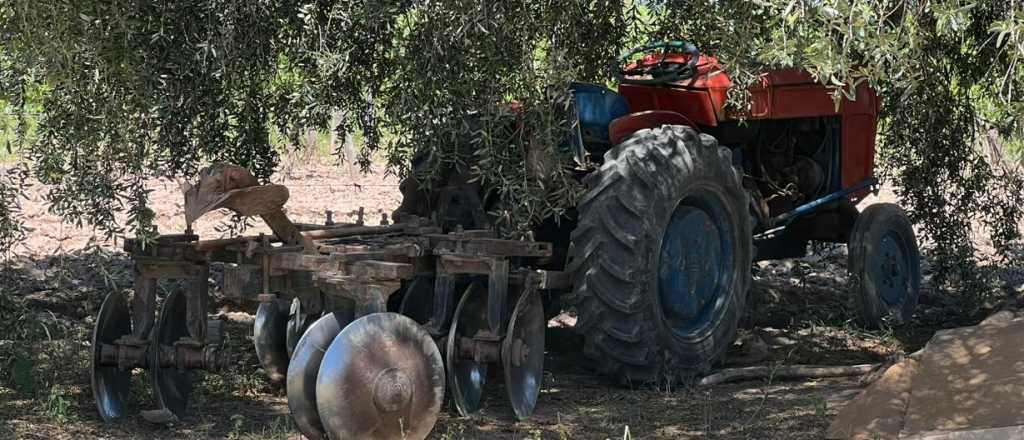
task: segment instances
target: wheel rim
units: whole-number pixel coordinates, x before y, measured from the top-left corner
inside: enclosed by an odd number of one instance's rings
[[[890,308],[899,306],[904,302],[909,290],[909,275],[910,261],[904,240],[894,231],[888,231],[879,241],[876,248],[877,252],[871,263],[871,271],[880,299]]]
[[[716,199],[706,196],[697,196],[684,199],[676,208],[665,230],[661,245],[658,272],[658,294],[663,320],[679,337],[692,337],[703,332],[719,320],[729,293],[728,289],[733,271],[733,229],[721,205]]]

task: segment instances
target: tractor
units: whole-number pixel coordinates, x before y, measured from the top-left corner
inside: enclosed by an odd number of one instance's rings
[[[543,381],[547,319],[564,310],[575,313],[584,351],[597,370],[623,382],[640,383],[711,370],[734,341],[750,287],[753,261],[804,257],[811,241],[848,244],[851,292],[859,299],[861,321],[872,327],[910,320],[920,291],[919,253],[911,224],[900,207],[879,202],[858,212],[855,204],[879,186],[872,173],[879,100],[870,87],[856,87],[852,99],[833,100],[831,91],[800,69],[768,71],[750,90],[750,108],[737,113],[726,105],[731,79],[715,58],[699,52],[692,44],[672,41],[641,46],[623,55],[616,69],[617,91],[596,84],[572,83],[571,130],[562,147],[587,191],[576,207],[563,218],[539,221],[528,239],[500,238],[491,225],[493,197],[462,170],[452,167],[423,180],[415,173],[430,158],[413,160],[414,175],[401,183],[403,199],[390,224],[367,226],[362,218],[351,224],[303,224],[292,222],[284,210],[289,191],[281,185],[262,185],[244,168],[222,163],[206,169],[185,192],[186,231],[149,240],[125,240],[136,264],[134,296],[112,291],[102,304],[92,338],[92,389],[101,418],[111,423],[128,415],[132,370],[149,369],[156,409],[142,413],[155,422],[182,418],[189,398],[193,370],[217,371],[232,363],[218,321],[207,321],[211,264],[221,267],[221,294],[227,299],[259,301],[252,335],[258,360],[271,382],[284,387],[296,426],[307,438],[424,439],[431,432],[446,397],[460,416],[479,410],[488,379],[503,378],[513,414],[523,420],[535,411]],[[190,226],[207,212],[222,208],[262,219],[274,234],[200,240]],[[178,279],[167,296],[157,297],[157,284]]]
[[[561,304],[577,313],[576,329],[585,339],[584,351],[601,371],[625,382],[640,383],[682,371],[707,372],[733,342],[751,281],[752,261],[805,257],[809,242],[847,243],[850,286],[860,305],[860,322],[871,328],[909,320],[917,303],[920,287],[919,252],[911,225],[904,212],[894,204],[876,203],[859,212],[855,204],[879,185],[873,175],[879,99],[866,84],[856,88],[851,99],[834,100],[831,91],[799,68],[768,71],[750,91],[749,111],[729,111],[726,96],[733,83],[717,59],[700,53],[692,43],[674,41],[649,44],[629,51],[618,60],[617,91],[595,84],[572,83],[574,130],[563,149],[571,151],[587,191],[573,214],[559,222],[545,221],[533,231],[538,239],[551,242],[572,279],[571,289],[560,296]],[[403,187],[405,199],[396,216],[405,212],[474,224],[488,208],[463,176],[435,182],[436,194],[427,194],[410,180]]]

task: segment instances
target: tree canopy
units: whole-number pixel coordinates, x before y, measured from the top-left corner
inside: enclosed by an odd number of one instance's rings
[[[1015,146],[1024,138],[1020,96],[1024,80],[1024,11],[1018,0],[765,0],[747,1],[671,0],[600,0],[559,2],[435,0],[185,0],[181,1],[9,0],[0,5],[0,100],[17,109],[31,102],[42,108],[36,136],[20,147],[26,162],[0,178],[0,248],[10,246],[22,231],[17,212],[18,191],[29,174],[51,188],[47,196],[53,211],[76,223],[93,225],[111,234],[151,229],[143,180],[150,176],[190,176],[204,163],[227,160],[247,167],[266,179],[277,165],[279,153],[269,141],[272,128],[296,140],[305,126],[326,127],[336,109],[347,115],[334,130],[363,133],[362,161],[379,154],[400,174],[413,154],[430,151],[435,165],[459,163],[502,197],[504,228],[514,231],[573,206],[582,189],[566,170],[551,169],[548,176],[530,176],[523,167],[525,144],[554,149],[566,133],[566,118],[559,106],[567,101],[569,81],[609,82],[611,62],[625,49],[650,40],[682,39],[719,58],[733,76],[732,105],[745,106],[746,87],[768,68],[801,66],[834,89],[837,97],[866,81],[884,100],[879,142],[881,173],[897,186],[912,217],[948,273],[964,275],[973,255],[971,222],[982,222],[1002,250],[1019,238],[1024,185],[1016,171],[985,159],[986,141]],[[523,129],[504,130],[512,100],[518,103]],[[114,212],[131,212],[128,226],[117,223]],[[466,114],[478,114],[480,125],[466,125]],[[460,148],[467,138],[473,149]]]

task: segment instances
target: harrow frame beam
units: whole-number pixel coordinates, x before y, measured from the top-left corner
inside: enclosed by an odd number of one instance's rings
[[[418,276],[434,277],[432,316],[422,327],[436,340],[446,336],[460,291],[457,287],[459,280],[486,279],[487,292],[486,327],[471,338],[458,341],[462,354],[493,363],[501,360],[500,344],[507,330],[510,311],[509,291],[530,292],[536,289],[566,288],[570,278],[563,272],[530,269],[529,262],[550,258],[553,252],[551,243],[500,239],[488,230],[458,230],[446,234],[422,218],[409,217],[393,225],[369,226],[354,224],[297,225],[282,211],[259,215],[275,233],[204,241],[192,233],[158,236],[154,241],[126,240],[124,248],[134,258],[136,275],[132,313],[133,333],[98,348],[97,365],[115,366],[124,372],[133,368],[163,368],[219,370],[230,356],[221,345],[219,323],[207,322],[207,310],[210,299],[208,284],[211,264],[223,263],[222,293],[230,300],[264,302],[299,299],[307,313],[316,314],[349,308],[357,317],[387,311],[390,298]],[[184,283],[187,335],[171,345],[152,344],[156,315],[158,282],[175,279]]]

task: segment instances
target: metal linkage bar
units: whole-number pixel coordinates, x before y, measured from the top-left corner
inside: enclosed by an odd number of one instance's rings
[[[769,239],[779,235],[796,219],[803,216],[814,212],[826,205],[840,199],[855,193],[878,185],[878,180],[874,178],[869,178],[842,190],[835,192],[800,206],[792,210],[768,220],[768,225],[779,225],[754,236],[754,240],[757,241]]]

